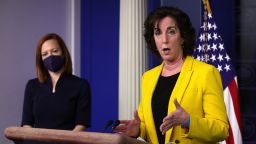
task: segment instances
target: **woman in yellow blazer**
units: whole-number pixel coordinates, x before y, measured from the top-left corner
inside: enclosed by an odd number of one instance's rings
[[[147,18],[144,24],[145,28],[144,36],[147,43],[148,48],[157,54],[160,55],[163,61],[162,64],[144,73],[142,77],[141,95],[141,100],[138,111],[134,115],[134,120],[122,120],[120,125],[114,131],[134,137],[140,137],[153,144],[173,143],[188,144],[206,144],[217,143],[226,139],[228,135],[229,126],[226,115],[221,78],[217,69],[212,66],[194,59],[191,56],[194,50],[195,44],[195,31],[188,16],[179,9],[171,7],[161,7],[152,12]]]

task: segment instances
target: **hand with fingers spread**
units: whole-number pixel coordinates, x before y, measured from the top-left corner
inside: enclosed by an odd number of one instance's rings
[[[168,115],[163,119],[163,122],[160,127],[160,130],[164,136],[164,133],[165,135],[166,131],[173,127],[177,126],[178,125],[183,125],[186,121],[189,116],[189,115],[180,105],[177,100],[178,99],[174,99],[174,103],[176,107],[176,110]]]
[[[116,128],[112,131],[120,134],[123,134],[127,136],[134,137],[138,137],[140,132],[140,120],[138,114],[138,113],[136,110],[134,113],[134,119],[132,120],[120,120],[120,124],[116,127],[114,127]]]

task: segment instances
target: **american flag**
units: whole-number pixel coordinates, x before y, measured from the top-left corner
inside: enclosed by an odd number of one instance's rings
[[[211,12],[208,13],[207,9],[205,7],[202,25],[199,30],[196,49],[194,53],[193,57],[201,61],[214,65],[219,71],[221,75],[222,79],[224,98],[225,103],[230,126],[229,137],[221,143],[232,144],[242,144],[241,128],[240,111],[238,93],[237,77],[233,66],[230,58],[225,49],[225,47],[221,37],[218,32],[218,28],[214,20]]]

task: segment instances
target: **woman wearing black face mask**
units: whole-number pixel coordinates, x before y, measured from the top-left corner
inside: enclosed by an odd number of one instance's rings
[[[61,37],[56,34],[52,33],[44,36],[40,39],[37,46],[36,55],[36,62],[37,78],[29,80],[26,86],[25,93],[23,109],[22,120],[22,126],[25,127],[43,128],[52,129],[58,129],[65,130],[82,131],[89,127],[90,127],[91,107],[91,96],[89,84],[87,80],[72,75],[72,64],[69,52],[64,42]]]

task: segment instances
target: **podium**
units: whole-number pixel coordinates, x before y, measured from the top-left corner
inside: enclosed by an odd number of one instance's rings
[[[23,141],[29,140],[45,142],[57,142],[71,144],[149,144],[145,142],[140,140],[119,134],[102,133],[94,132],[76,132],[65,130],[42,129],[38,128],[34,128],[14,127],[9,127],[5,129],[4,133],[7,138],[14,141],[17,140],[25,140]]]

